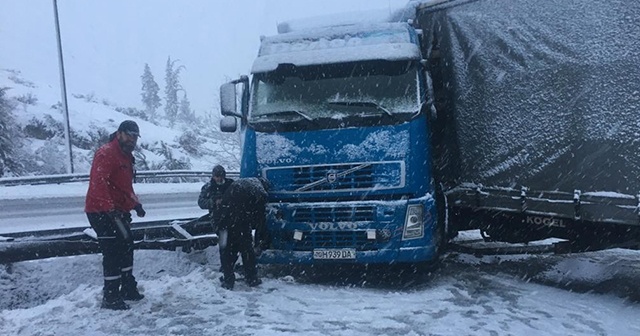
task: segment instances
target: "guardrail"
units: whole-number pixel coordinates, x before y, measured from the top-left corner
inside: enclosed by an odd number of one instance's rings
[[[87,227],[82,227],[3,234],[0,238],[0,265],[23,261],[84,254],[101,253],[94,232]],[[185,253],[194,250],[200,250],[217,244],[219,238],[213,233],[208,214],[198,218],[193,218],[133,223],[131,231],[134,241],[134,249],[176,250],[180,246]]]
[[[89,173],[82,173],[80,174],[69,174],[49,175],[29,176],[9,178],[0,178],[0,186],[34,185],[43,184],[56,184],[78,182],[89,181]],[[184,182],[179,179],[205,179],[211,177],[211,171],[172,170],[168,171],[164,170],[158,171],[137,171],[135,176],[136,182],[146,182],[150,180],[163,180],[171,179],[171,182]],[[239,177],[239,172],[227,172],[227,176],[231,178],[235,178]]]

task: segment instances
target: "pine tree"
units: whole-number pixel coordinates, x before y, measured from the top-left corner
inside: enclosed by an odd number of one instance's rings
[[[177,92],[182,89],[179,83],[179,73],[185,67],[181,66],[174,69],[175,64],[176,60],[172,61],[170,57],[168,57],[165,73],[165,113],[166,117],[169,121],[172,126],[174,125],[177,117],[178,111],[178,101]]]
[[[148,64],[145,64],[145,68],[141,77],[142,83],[142,93],[141,91],[142,100],[145,110],[151,121],[155,121],[157,108],[161,106],[161,100],[158,94],[159,92],[159,87],[155,80],[150,68]]]
[[[20,138],[17,133],[18,126],[15,123],[13,112],[16,106],[13,102],[6,97],[6,91],[10,88],[0,87],[0,177],[1,177],[8,173],[19,174],[22,166],[14,157],[16,147]]]
[[[188,124],[192,124],[196,122],[195,114],[192,110],[190,106],[190,102],[188,99],[187,94],[185,91],[184,94],[180,102],[179,119],[184,122]]]

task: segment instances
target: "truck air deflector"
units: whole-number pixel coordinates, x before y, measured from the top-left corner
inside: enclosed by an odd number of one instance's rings
[[[266,37],[262,42],[259,54],[252,67],[252,73],[260,73],[274,70],[281,64],[289,64],[300,66],[375,60],[418,60],[422,57],[419,48],[416,42],[416,32],[406,23],[378,23],[367,25],[331,27],[317,29],[301,33],[289,33]]]

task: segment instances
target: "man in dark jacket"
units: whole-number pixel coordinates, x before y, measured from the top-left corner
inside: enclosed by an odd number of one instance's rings
[[[222,287],[229,289],[234,289],[235,277],[233,265],[238,253],[242,256],[246,283],[250,286],[258,286],[261,282],[257,275],[256,264],[256,257],[253,246],[252,229],[260,232],[265,225],[266,217],[265,208],[267,200],[268,183],[264,180],[256,178],[241,178],[232,183],[223,195],[221,203],[221,212],[219,232],[220,258],[223,272]]]
[[[89,188],[86,196],[85,209],[91,227],[95,230],[103,257],[103,266],[104,282],[102,308],[121,310],[130,309],[124,300],[140,300],[145,297],[137,290],[137,283],[133,275],[133,238],[130,227],[132,221],[130,211],[135,210],[138,217],[144,217],[146,213],[133,190],[134,160],[132,153],[136,145],[139,134],[138,125],[133,121],[127,120],[121,123],[117,131],[111,135],[109,142],[98,149],[95,153],[90,173]]]
[[[218,231],[218,225],[220,218],[220,202],[224,193],[232,183],[233,179],[226,178],[226,170],[221,165],[217,165],[213,168],[211,180],[202,187],[198,200],[198,204],[201,209],[208,210],[214,233]]]

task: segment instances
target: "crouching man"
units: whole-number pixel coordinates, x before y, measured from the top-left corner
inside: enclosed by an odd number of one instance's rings
[[[222,266],[223,276],[221,280],[224,288],[232,290],[235,282],[234,263],[239,252],[241,256],[244,268],[246,283],[250,286],[257,286],[262,283],[257,274],[256,263],[256,257],[253,245],[252,229],[264,228],[266,219],[266,209],[268,186],[267,180],[256,178],[242,178],[233,182],[224,193],[221,200],[219,234],[220,260]]]

